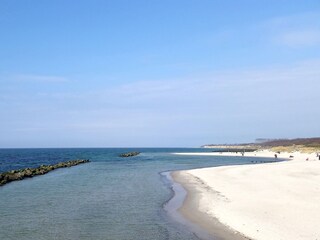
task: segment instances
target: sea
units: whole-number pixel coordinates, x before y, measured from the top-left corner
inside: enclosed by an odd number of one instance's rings
[[[169,171],[228,165],[250,164],[253,158],[245,157],[201,156],[186,156],[172,154],[178,152],[211,152],[213,149],[199,148],[92,148],[51,149],[0,149],[0,173],[12,170],[58,163],[64,161],[79,159],[90,159],[90,163],[83,164],[69,168],[57,169],[45,175],[10,183],[0,187],[0,240],[7,240],[151,240],[196,240],[200,238],[197,234],[191,231],[189,227],[173,218],[165,206],[173,198],[172,183],[166,176]],[[142,153],[136,157],[122,158],[118,154],[137,150]]]

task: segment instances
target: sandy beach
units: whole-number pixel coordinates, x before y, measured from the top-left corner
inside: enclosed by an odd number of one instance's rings
[[[192,222],[213,234],[217,234],[217,222],[227,227],[235,236],[226,237],[222,232],[221,239],[230,239],[285,240],[291,239],[302,240],[320,239],[320,232],[319,228],[320,216],[320,163],[315,154],[297,153],[281,153],[276,157],[286,159],[292,156],[290,161],[272,163],[217,167],[174,172],[172,176],[174,180],[182,185],[188,193],[183,205],[180,209],[181,214]],[[246,157],[265,157],[274,158],[275,152],[265,151],[245,153]],[[176,153],[187,155],[240,156],[240,153],[213,153]]]

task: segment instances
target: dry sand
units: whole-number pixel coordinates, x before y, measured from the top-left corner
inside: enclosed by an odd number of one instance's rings
[[[173,178],[187,188],[189,199],[187,197],[180,211],[184,216],[208,231],[214,234],[217,220],[233,231],[241,234],[251,239],[264,240],[320,240],[320,163],[315,154],[303,154],[297,153],[284,153],[278,154],[278,158],[287,158],[293,154],[295,160],[275,163],[216,167],[176,172],[172,174]],[[244,156],[261,157],[274,157],[275,153],[267,151],[247,153]],[[187,155],[211,155],[236,156],[232,153],[183,153]],[[239,234],[232,238],[238,238]],[[227,237],[224,239],[232,239]]]

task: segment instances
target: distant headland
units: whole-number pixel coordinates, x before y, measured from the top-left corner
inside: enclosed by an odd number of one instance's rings
[[[265,139],[259,138],[253,143],[229,144],[207,144],[200,147],[207,148],[213,148],[228,149],[231,151],[235,151],[235,150],[239,151],[243,150],[252,151],[259,150],[268,149],[275,152],[281,151],[282,152],[292,152],[296,151],[309,153],[314,152],[320,151],[320,137],[313,138],[306,138],[284,139]]]

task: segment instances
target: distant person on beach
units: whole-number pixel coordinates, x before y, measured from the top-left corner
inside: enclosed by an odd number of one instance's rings
[[[277,160],[277,154],[274,154],[274,156]]]

